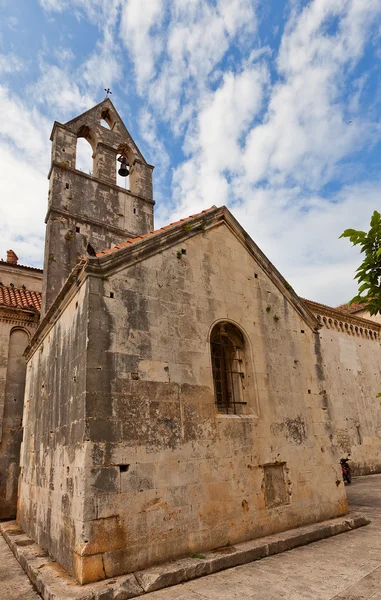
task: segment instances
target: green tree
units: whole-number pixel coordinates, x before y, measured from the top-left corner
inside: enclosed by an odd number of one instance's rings
[[[345,237],[349,238],[353,245],[359,245],[364,258],[362,262],[356,271],[355,279],[357,279],[358,285],[358,294],[350,300],[349,305],[353,303],[365,303],[370,314],[375,315],[381,312],[381,214],[374,210],[370,223],[370,228],[368,232],[351,229],[345,230],[339,238]]]

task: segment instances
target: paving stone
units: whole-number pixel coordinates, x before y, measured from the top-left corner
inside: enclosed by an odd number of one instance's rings
[[[41,600],[41,598],[34,589],[30,581],[19,564],[1,535],[0,536],[0,600]]]

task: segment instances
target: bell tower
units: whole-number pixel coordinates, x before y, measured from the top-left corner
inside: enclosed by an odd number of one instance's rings
[[[152,195],[152,172],[154,167],[147,163],[128,132],[110,99],[107,99],[64,125],[55,121],[51,135],[52,147],[52,158],[49,176],[49,193],[45,244],[42,315],[46,313],[56,298],[69,274],[82,257],[108,248],[152,230],[154,201]],[[76,169],[77,138],[85,138],[92,148],[93,169],[91,175]],[[123,175],[129,174],[129,190],[117,185],[117,164]]]

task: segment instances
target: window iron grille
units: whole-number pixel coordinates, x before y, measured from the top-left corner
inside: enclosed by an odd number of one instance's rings
[[[243,367],[243,358],[244,344],[242,335],[236,327],[228,323],[221,323],[216,325],[211,337],[211,346],[212,366],[216,404],[219,412],[229,414],[237,414],[237,406],[248,404],[242,400],[242,393],[244,376]]]

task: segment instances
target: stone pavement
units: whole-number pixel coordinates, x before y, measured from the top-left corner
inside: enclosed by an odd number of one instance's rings
[[[41,600],[39,595],[34,590],[28,578],[10,550],[7,544],[0,534],[0,600]]]
[[[290,600],[381,600],[381,474],[354,479],[352,485],[347,487],[351,510],[357,510],[372,520],[371,524],[365,527],[264,559],[143,596],[147,600],[275,600],[283,599]],[[41,597],[34,592],[29,581],[0,534],[0,600],[37,600]]]
[[[372,520],[371,524],[365,527],[267,558],[186,583],[146,595],[145,600],[278,600],[283,598],[287,600],[381,600],[381,474],[354,479],[352,485],[347,487],[349,501],[352,509],[360,511]]]

